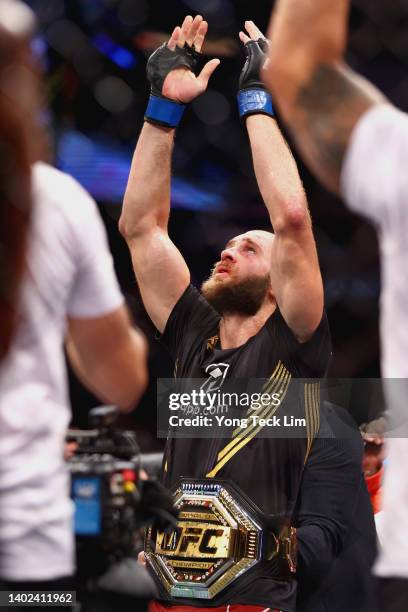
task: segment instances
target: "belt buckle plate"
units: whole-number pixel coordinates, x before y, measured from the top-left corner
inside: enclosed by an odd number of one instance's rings
[[[261,560],[263,546],[262,527],[251,507],[234,489],[233,496],[225,483],[219,483],[212,481],[181,481],[175,492],[174,501],[179,511],[178,527],[170,533],[164,534],[151,527],[146,531],[145,554],[148,562],[168,594],[173,597],[204,599],[210,600]]]

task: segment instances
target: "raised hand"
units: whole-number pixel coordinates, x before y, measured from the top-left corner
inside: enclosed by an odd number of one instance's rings
[[[169,72],[164,81],[162,91],[162,95],[172,100],[183,103],[188,103],[206,90],[208,83],[210,77],[220,62],[219,59],[213,59],[206,63],[198,76],[197,76],[185,66],[181,66]],[[174,51],[178,48],[183,50],[185,42],[197,52],[200,52],[208,29],[208,23],[203,20],[202,16],[198,15],[193,19],[190,15],[185,18],[181,28],[179,26],[175,28],[167,45],[169,50]]]
[[[251,41],[259,41],[259,39],[267,41],[265,36],[258,28],[253,21],[245,21],[245,28],[249,36],[242,31],[240,31],[239,36],[240,40],[245,44]]]
[[[251,21],[246,21],[245,24],[246,33],[242,31],[239,34],[239,38],[244,44],[244,48],[246,60],[240,74],[238,86],[239,91],[238,96],[238,108],[241,119],[246,119],[249,115],[260,114],[268,115],[273,117],[274,113],[270,94],[267,92],[261,77],[261,71],[267,59],[268,41],[256,25]]]

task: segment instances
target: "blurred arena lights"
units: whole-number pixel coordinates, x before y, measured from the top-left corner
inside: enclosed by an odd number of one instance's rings
[[[92,42],[98,50],[121,68],[128,70],[134,68],[137,63],[136,57],[129,51],[123,47],[115,43],[109,36],[104,33],[99,33],[92,38]]]
[[[102,139],[94,138],[92,139],[77,131],[68,131],[60,135],[58,142],[57,159],[59,168],[74,177],[101,203],[115,203],[121,205],[129,174],[132,155],[132,150]],[[180,177],[173,177],[172,184],[172,207],[195,211],[224,211],[226,203],[222,192],[222,185],[219,185],[219,192],[214,191]]]

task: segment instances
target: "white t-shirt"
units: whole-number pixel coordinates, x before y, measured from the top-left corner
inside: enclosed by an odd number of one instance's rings
[[[27,270],[23,284],[19,327],[9,354],[0,367],[0,577],[10,580],[39,580],[56,578],[72,574],[74,567],[72,520],[72,505],[69,498],[69,480],[63,458],[64,438],[70,419],[66,372],[63,349],[67,315],[79,318],[93,318],[112,312],[124,303],[115,275],[104,228],[95,203],[76,181],[46,164],[38,163],[33,167],[33,183],[34,209],[27,256]]]
[[[408,116],[389,105],[380,105],[366,112],[355,127],[343,166],[342,177],[342,192],[350,207],[372,220],[378,230],[381,258],[381,276],[382,280],[380,325],[382,353],[381,357],[382,373],[391,422],[391,432],[387,442],[388,461],[384,489],[384,514],[382,520],[382,551],[376,564],[375,572],[381,576],[408,577],[408,430],[408,224]]]

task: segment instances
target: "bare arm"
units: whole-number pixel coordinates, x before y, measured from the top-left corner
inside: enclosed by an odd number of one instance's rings
[[[123,306],[106,315],[90,319],[69,318],[66,346],[70,363],[78,377],[90,390],[102,400],[116,405],[124,411],[132,410],[147,386],[147,344],[142,334],[132,327],[126,307]]]
[[[386,101],[378,90],[343,63],[343,59],[346,43],[349,0],[337,0],[333,2],[326,0],[278,0],[270,25],[269,36],[273,42],[270,53],[270,61],[264,71],[264,80],[273,93],[274,99],[304,158],[312,170],[327,187],[338,193],[343,160],[353,128],[363,113],[372,106]]]
[[[323,288],[316,249],[306,197],[298,174],[296,164],[275,120],[263,115],[251,115],[247,120],[255,171],[259,187],[268,210],[275,234],[272,250],[271,277],[272,285],[279,308],[288,325],[300,341],[307,341],[320,323],[323,310]]]
[[[145,306],[153,322],[159,331],[164,331],[167,320],[174,306],[188,285],[190,278],[190,273],[182,256],[168,236],[167,229],[170,207],[170,191],[171,159],[174,140],[174,129],[160,127],[147,123],[143,127],[134,155],[119,226],[130,248],[134,269]],[[210,76],[218,64],[218,60],[213,60],[205,65],[198,78],[185,67],[173,70],[168,74],[163,86],[163,94],[173,100],[187,103],[205,90]],[[207,29],[207,23],[198,15],[194,20],[190,17],[186,18],[181,29],[176,27],[168,44],[169,49],[174,50],[177,45],[183,48],[185,41],[195,45],[196,50],[200,51]]]
[[[263,114],[252,114],[245,120],[250,140],[255,172],[259,188],[268,210],[275,234],[272,249],[271,276],[272,286],[278,306],[289,327],[301,342],[308,340],[320,322],[323,310],[323,287],[306,196],[298,172],[296,163],[282,135],[275,119]],[[246,22],[246,28],[252,40],[257,40],[263,35],[253,22]],[[250,38],[241,32],[240,37],[243,43],[249,42]]]
[[[170,209],[170,176],[171,157],[174,139],[174,130],[158,127],[145,122],[140,136],[133,159],[120,222],[120,230],[126,239],[131,253],[133,266],[146,310],[158,330],[162,332],[172,309],[188,285],[190,278],[190,274],[182,255],[168,236],[167,227]]]

